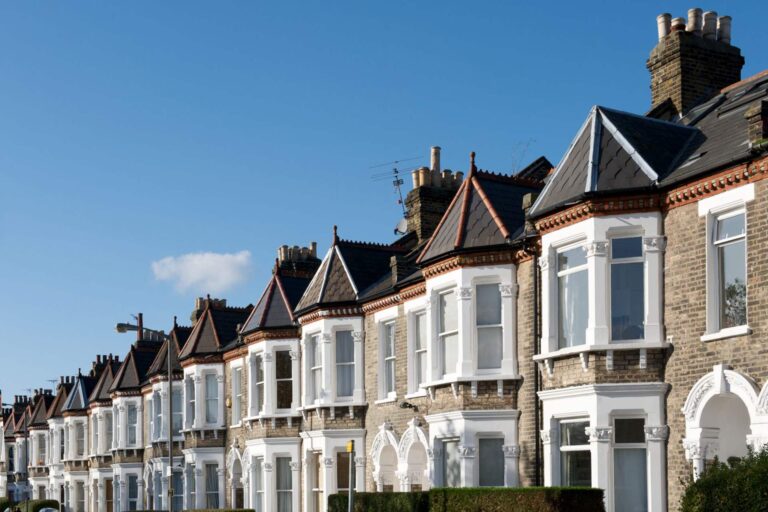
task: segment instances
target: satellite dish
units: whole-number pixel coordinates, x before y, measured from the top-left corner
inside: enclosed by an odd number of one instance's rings
[[[403,217],[398,223],[393,232],[397,235],[403,235],[407,233],[407,219]]]

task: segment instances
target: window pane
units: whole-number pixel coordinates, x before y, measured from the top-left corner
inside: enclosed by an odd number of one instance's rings
[[[504,486],[504,468],[503,439],[498,439],[480,439],[478,444],[479,446],[478,458],[479,468],[479,486]]]
[[[354,344],[351,331],[338,331],[336,334],[336,363],[349,362],[353,362],[354,358]]]
[[[582,486],[591,487],[591,456],[589,451],[579,451],[561,452],[561,482],[563,486]]]
[[[345,452],[337,452],[337,491],[345,491],[349,489],[349,466],[350,462],[349,453]]]
[[[320,366],[322,359],[322,347],[320,341],[320,335],[316,335],[312,337],[311,348],[312,346],[312,366]]]
[[[426,314],[421,313],[416,315],[415,320],[415,327],[416,331],[415,333],[416,349],[426,349],[427,345],[426,339],[427,335]]]
[[[613,264],[611,268],[611,327],[613,340],[636,340],[644,338],[644,262]]]
[[[384,357],[390,357],[394,356],[395,325],[394,323],[389,323],[384,326]]]
[[[643,254],[642,249],[642,237],[633,237],[631,238],[617,238],[611,240],[611,255],[613,259],[628,258],[642,257]]]
[[[292,384],[291,379],[286,381],[281,381],[277,382],[277,408],[282,409],[286,409],[291,408],[293,395]]]
[[[218,508],[219,501],[218,496],[219,491],[218,486],[218,466],[215,464],[205,464],[206,504],[207,508],[212,509]]]
[[[443,359],[443,369],[445,374],[456,373],[457,356],[458,334],[451,334],[442,337],[443,343],[442,355]]]
[[[717,231],[716,240],[722,240],[745,234],[745,218],[744,213],[717,220]]]
[[[496,369],[501,367],[502,353],[502,327],[487,327],[478,329],[478,369]]]
[[[583,421],[585,422],[575,422],[561,423],[560,428],[560,442],[561,446],[571,446],[588,445],[589,443],[588,435],[586,434],[586,430],[589,426],[589,422]]]
[[[292,508],[292,475],[290,465],[290,458],[286,457],[276,457],[276,480],[277,502],[277,512],[290,512]]]
[[[386,386],[386,392],[395,392],[395,360],[393,359],[385,362]]]
[[[211,423],[217,422],[218,416],[218,398],[217,379],[216,375],[211,374],[207,374],[205,379],[206,391],[206,422]]]
[[[615,430],[614,435],[615,439],[615,443],[645,443],[645,435],[644,430],[645,420],[642,418],[629,418],[625,419],[615,419]]]
[[[615,512],[647,512],[647,486],[646,449],[614,449],[614,468]]]
[[[292,362],[289,351],[285,350],[275,351],[275,363],[276,379],[288,379],[292,378]]]
[[[724,328],[743,325],[747,324],[746,313],[746,277],[745,240],[723,245],[719,247],[720,280],[721,322],[720,328]]]
[[[345,364],[341,366],[337,366],[337,396],[344,397],[352,396],[354,384],[354,366]]]
[[[587,270],[582,270],[559,278],[559,348],[563,348],[585,344],[586,340],[586,331],[588,316],[588,295]]]
[[[420,384],[426,381],[427,369],[427,363],[426,352],[419,352],[417,356],[417,384]]]
[[[450,332],[458,329],[457,314],[457,303],[455,291],[450,291],[450,292],[439,295],[439,310],[440,332]]]
[[[459,487],[461,482],[460,473],[460,462],[458,448],[458,440],[442,441],[444,454],[443,469],[443,483],[445,487]]]
[[[477,295],[476,308],[476,315],[477,325],[496,325],[501,324],[501,298],[500,289],[498,284],[486,284],[482,285],[478,285],[476,291]]]
[[[583,265],[586,265],[586,254],[582,246],[558,253],[558,271],[561,271],[576,267]]]

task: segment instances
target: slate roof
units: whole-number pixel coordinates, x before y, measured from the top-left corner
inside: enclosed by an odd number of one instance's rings
[[[295,309],[295,313],[302,313],[316,307],[354,303],[362,296],[362,292],[376,283],[389,271],[392,256],[407,254],[407,248],[395,245],[389,245],[343,240],[339,239],[334,226],[334,241]]]
[[[667,121],[618,111],[599,106],[594,107],[530,212],[530,217],[537,217],[577,202],[591,196],[655,190],[676,185],[699,176],[747,161],[754,156],[748,138],[748,123],[744,116],[746,110],[759,101],[768,98],[768,73],[764,72],[724,89],[714,98],[692,109],[682,118],[675,121]],[[652,110],[651,115],[662,115]]]
[[[47,413],[46,419],[50,419],[62,416],[62,410],[65,402],[66,402],[73,385],[67,382],[63,382],[58,385],[55,398]]]
[[[95,387],[98,379],[90,375],[85,375],[79,374],[76,378],[74,385],[67,398],[62,408],[62,412],[81,411],[87,409],[90,403],[89,398]]]
[[[473,160],[467,177],[460,187],[432,236],[417,261],[420,265],[459,252],[476,250],[506,245],[520,237],[524,233],[525,215],[522,205],[522,199],[526,194],[540,191],[543,183],[539,180],[526,177],[501,175],[477,170]],[[539,169],[546,167],[539,163]]]
[[[139,389],[146,380],[148,370],[155,358],[163,342],[144,340],[138,340],[131,347],[128,353],[120,367],[109,390],[110,393]]]
[[[147,372],[147,377],[152,377],[156,375],[166,375],[167,371],[167,364],[168,344],[171,343],[171,366],[174,373],[183,371],[179,363],[179,353],[183,348],[194,328],[186,326],[180,326],[175,324],[169,335],[169,339],[164,341],[150,367]]]
[[[51,394],[39,394],[36,401],[32,412],[30,425],[31,427],[40,426],[47,426],[47,416],[48,410],[56,398]]]
[[[293,327],[297,325],[293,311],[307,288],[311,280],[309,277],[284,275],[280,268],[279,264],[276,264],[271,278],[265,290],[243,326],[241,333],[245,334],[256,330],[263,329]]]
[[[120,360],[110,360],[105,366],[89,397],[89,403],[107,402],[111,401],[110,390],[114,382],[114,379],[121,365]]]
[[[183,360],[189,357],[217,354],[231,342],[237,339],[238,335],[237,327],[245,322],[253,308],[252,304],[242,308],[223,306],[212,306],[210,301],[208,301],[203,312],[194,325],[188,339],[180,353],[179,359]]]

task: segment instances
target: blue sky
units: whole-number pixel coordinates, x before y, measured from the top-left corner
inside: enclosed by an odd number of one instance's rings
[[[508,173],[543,153],[556,163],[594,103],[641,113],[649,106],[649,79],[644,63],[656,40],[656,15],[666,10],[683,17],[691,2],[191,2],[6,2],[0,6],[0,385],[5,399],[86,367],[97,353],[125,354],[133,336],[114,334],[114,324],[141,310],[149,327],[168,330],[174,315],[187,322],[195,296],[211,291],[240,306],[256,301],[268,277],[278,246],[318,242],[321,254],[328,247],[333,223],[343,238],[388,241],[401,214],[389,183],[371,181],[372,165],[418,155],[427,164],[430,145],[443,146],[443,167],[464,170],[474,149],[479,167]],[[768,68],[768,59],[760,47],[764,28],[757,1],[699,6],[733,16],[733,41],[747,57],[743,77]],[[213,253],[206,258],[178,259],[185,254]],[[158,280],[151,263],[160,261],[163,269]],[[227,271],[210,275],[211,264]]]

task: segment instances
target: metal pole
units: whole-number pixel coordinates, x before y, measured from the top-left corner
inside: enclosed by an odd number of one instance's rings
[[[173,496],[173,394],[172,392],[173,376],[171,360],[171,337],[166,338],[167,348],[167,352],[166,356],[167,360],[168,390],[168,458],[169,462],[168,467],[168,498],[167,511],[173,512],[173,504],[172,500]]]
[[[348,502],[348,512],[354,512],[354,494],[355,488],[354,453],[354,440],[350,440],[347,445],[347,451],[349,454],[349,479]]]

